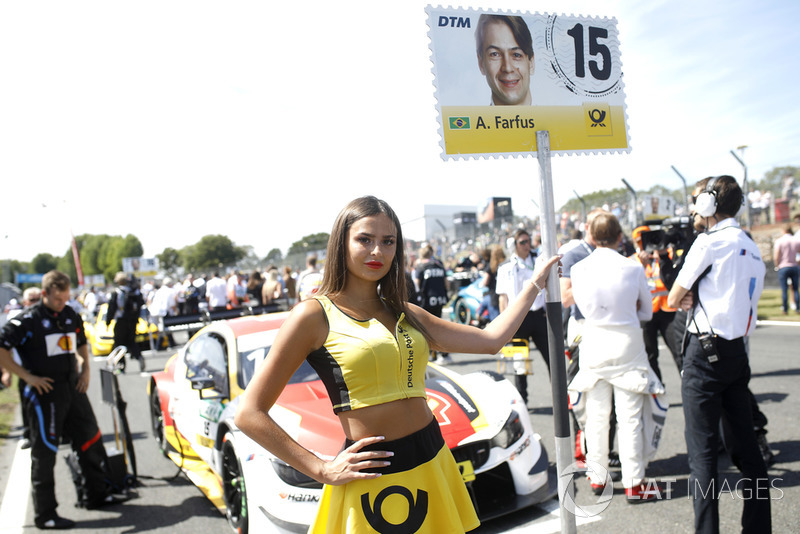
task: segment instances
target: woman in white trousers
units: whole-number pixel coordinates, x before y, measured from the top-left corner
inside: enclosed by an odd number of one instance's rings
[[[585,317],[582,333],[580,371],[570,384],[570,389],[583,392],[586,399],[586,423],[587,461],[591,461],[589,479],[593,490],[599,495],[605,488],[609,478],[600,478],[607,472],[609,447],[608,439],[609,421],[612,408],[616,411],[618,440],[623,484],[629,503],[643,502],[656,496],[646,491],[644,481],[646,464],[643,407],[648,393],[663,393],[663,386],[649,366],[640,323],[652,318],[651,295],[642,266],[616,252],[623,236],[621,227],[614,214],[602,213],[592,221],[590,231],[597,245],[596,251],[572,267],[571,279],[574,301]],[[592,464],[601,468],[594,472]]]

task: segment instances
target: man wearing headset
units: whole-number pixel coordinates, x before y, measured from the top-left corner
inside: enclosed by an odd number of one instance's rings
[[[755,328],[757,304],[763,288],[765,269],[758,247],[739,226],[734,217],[743,203],[743,194],[735,179],[729,176],[709,177],[697,183],[701,191],[695,201],[695,227],[703,226],[708,230],[698,236],[688,252],[668,296],[668,306],[684,308],[689,313],[688,338],[684,351],[681,389],[685,420],[685,435],[691,475],[689,496],[693,498],[696,532],[719,532],[718,498],[720,491],[717,462],[720,439],[720,422],[724,419],[731,442],[727,444],[743,476],[741,494],[744,498],[741,532],[769,532],[771,528],[769,485],[766,468],[755,435],[748,390],[750,372],[745,337]]]

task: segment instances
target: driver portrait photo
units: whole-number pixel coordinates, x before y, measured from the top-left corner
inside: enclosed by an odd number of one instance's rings
[[[522,17],[515,16],[482,14],[479,18],[475,32],[477,59],[481,74],[485,77],[491,91],[491,105],[532,105],[531,89],[531,78],[534,72],[534,55],[532,37],[529,29]]]

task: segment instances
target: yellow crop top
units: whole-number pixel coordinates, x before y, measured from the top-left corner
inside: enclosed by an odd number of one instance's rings
[[[329,333],[322,347],[308,355],[307,360],[316,371],[325,385],[332,402],[334,413],[367,407],[405,398],[426,397],[424,382],[428,358],[428,345],[423,335],[408,324],[403,313],[395,325],[395,332],[390,332],[378,319],[357,320],[347,315],[325,296],[316,296],[316,300],[321,304],[327,318]]]

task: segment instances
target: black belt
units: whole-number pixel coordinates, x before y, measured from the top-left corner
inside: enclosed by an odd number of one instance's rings
[[[363,469],[363,473],[374,473],[391,474],[410,470],[433,459],[443,447],[445,443],[435,416],[427,426],[407,436],[393,440],[380,442],[363,447],[361,451],[375,450],[380,451],[390,451],[395,453],[389,466],[383,467]],[[353,444],[352,440],[346,439],[345,448]]]
[[[736,338],[730,340],[717,335],[718,342],[731,343],[729,344],[744,342],[744,338],[743,336]],[[707,333],[699,333],[689,332],[689,336],[690,335],[698,337]]]

